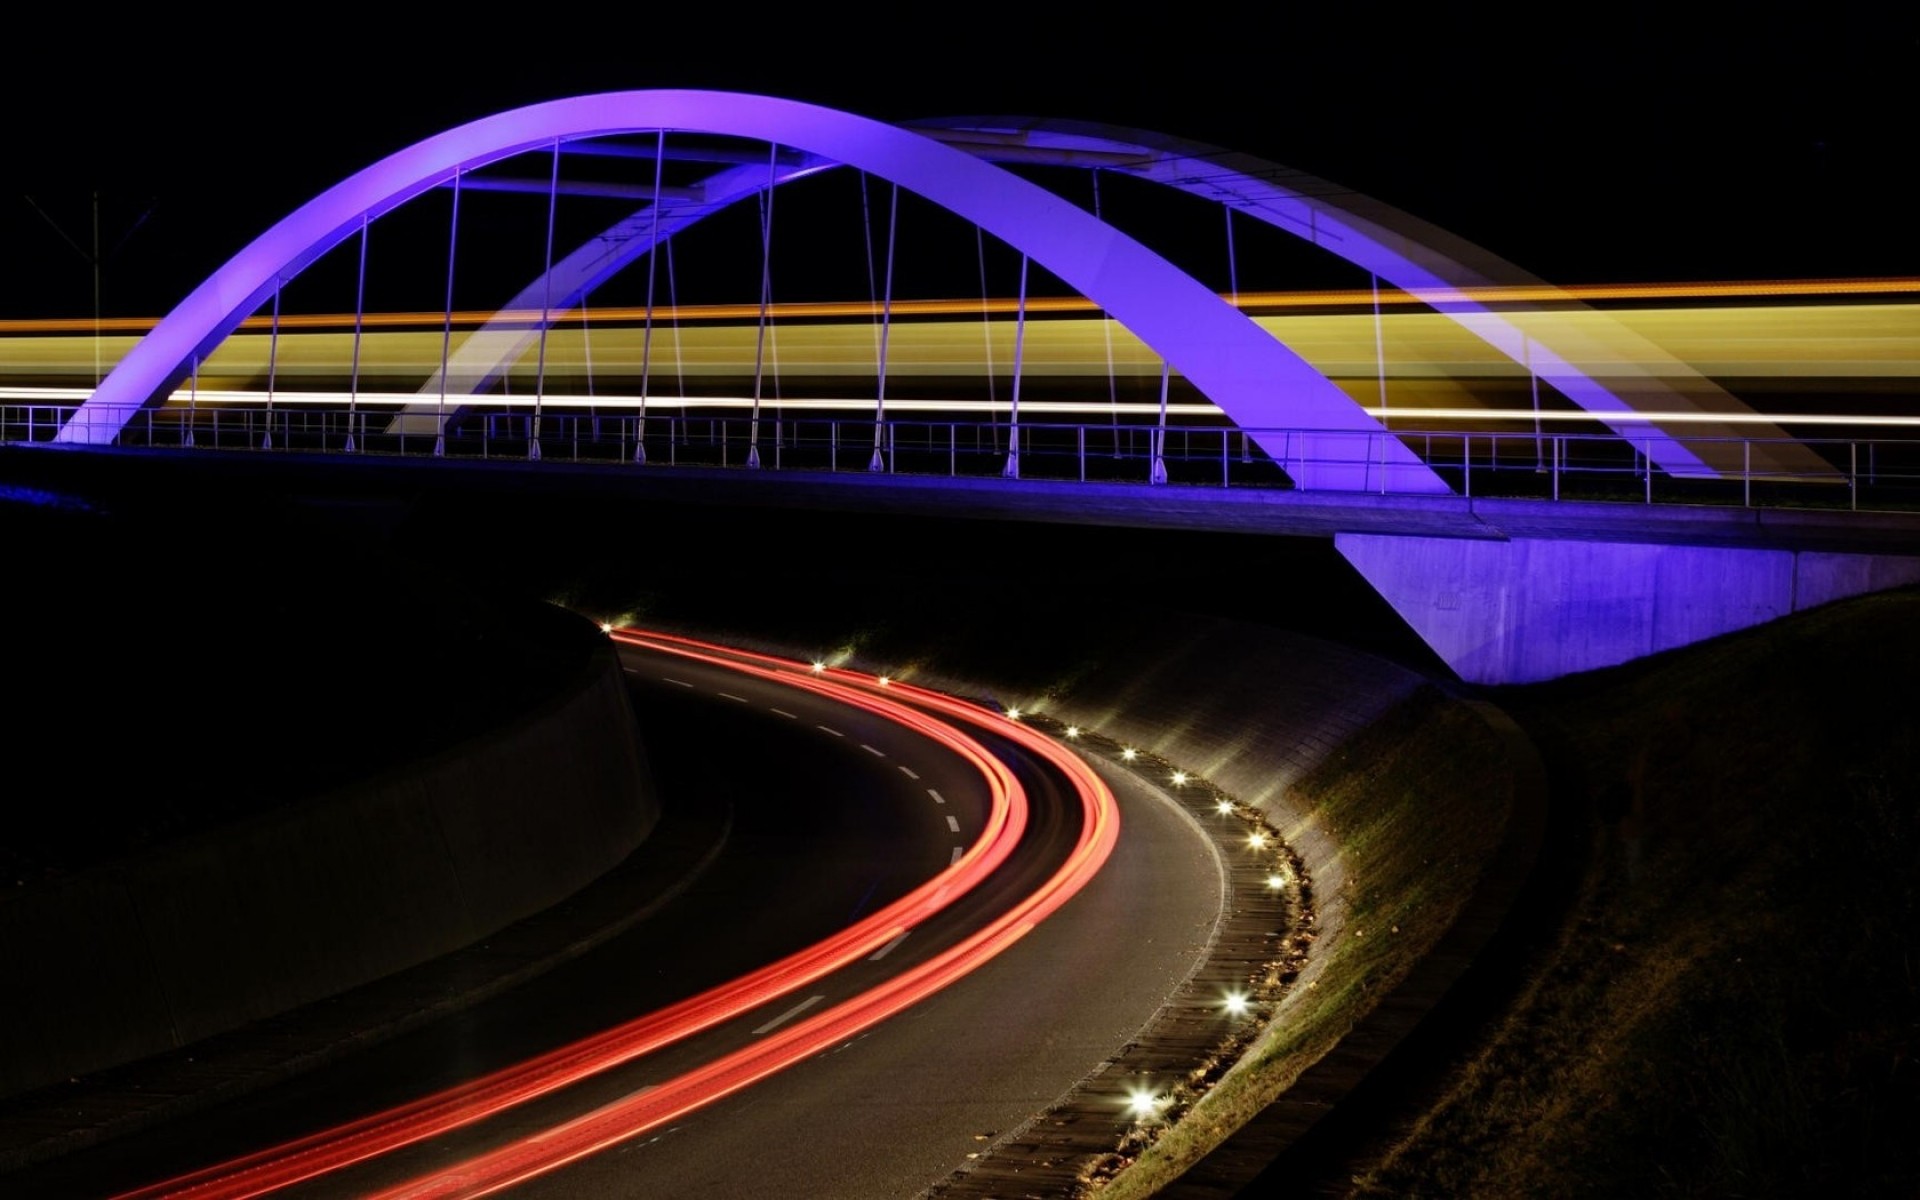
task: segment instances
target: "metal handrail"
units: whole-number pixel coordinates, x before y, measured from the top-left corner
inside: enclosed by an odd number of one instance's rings
[[[1822,438],[1624,437],[1608,434],[1441,430],[1349,431],[1191,424],[1006,422],[917,417],[884,419],[784,415],[761,424],[762,461],[781,471],[867,472],[876,468],[898,475],[1000,478],[1014,437],[1018,436],[1020,480],[1233,489],[1293,489],[1291,468],[1362,465],[1369,477],[1367,491],[1395,495],[1394,474],[1382,467],[1389,438],[1411,449],[1461,497],[1726,505],[1739,508],[1920,509],[1920,439],[1873,437]],[[636,446],[646,445],[645,466],[743,467],[749,415],[688,409],[641,416],[546,411],[541,417],[539,453],[532,453],[530,414],[521,408],[473,406],[445,424],[444,458],[548,463],[634,463]],[[142,408],[118,432],[120,446],[281,454],[297,452],[433,457],[438,437],[420,430],[392,432],[387,412],[283,404],[269,407],[203,406]],[[69,403],[0,404],[0,443],[50,442],[78,407]],[[1791,443],[1824,465],[1810,470],[1757,469],[1765,447]],[[1658,471],[1655,462],[1688,458],[1657,451],[1683,450],[1704,461],[1738,462],[1738,469],[1683,475]]]

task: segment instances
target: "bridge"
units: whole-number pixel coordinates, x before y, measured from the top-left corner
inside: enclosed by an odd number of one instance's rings
[[[967,117],[903,126],[764,95],[673,90],[587,95],[505,112],[437,135],[379,161],[313,198],[245,247],[139,339],[81,397],[19,395],[0,418],[6,440],[75,450],[271,452],[280,470],[297,457],[381,459],[392,470],[540,470],[611,488],[772,488],[809,502],[910,504],[1035,519],[1190,525],[1326,538],[1464,680],[1529,682],[1626,661],[1860,592],[1920,581],[1913,448],[1884,413],[1869,430],[1833,432],[1839,413],[1772,415],[1753,408],[1626,321],[1408,214],[1271,162],[1149,131],[1024,118]],[[1256,280],[1304,254],[1335,263],[1368,302],[1344,301],[1348,340],[1337,356],[1304,353]],[[775,301],[775,267],[818,245],[834,212],[860,231],[821,261],[866,283],[854,300]],[[902,224],[941,224],[978,276],[979,301],[938,303],[903,293],[923,251]],[[680,294],[699,237],[727,235],[755,301],[703,307]],[[429,309],[370,305],[387,244],[434,245]],[[1462,379],[1404,330],[1414,318],[1497,366]],[[1166,242],[1120,219],[1126,204],[1177,218]],[[296,312],[309,280],[340,285],[346,302]],[[1226,280],[1202,280],[1194,245],[1213,241]],[[1106,371],[1083,369],[1096,338]]]

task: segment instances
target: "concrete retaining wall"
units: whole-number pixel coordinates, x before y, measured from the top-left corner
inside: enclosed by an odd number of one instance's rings
[[[202,835],[13,896],[0,895],[0,961],[8,965],[0,992],[0,1097],[162,1052],[347,989],[459,948],[565,898],[624,858],[647,836],[660,816],[619,663],[609,645],[572,684],[523,718],[424,761],[239,825]]]
[[[1750,627],[1841,598],[1920,582],[1920,556],[1887,552],[1857,553],[1770,548],[1543,538],[1473,539],[1342,533],[1336,547],[1462,679],[1486,685],[1535,682],[1614,665]]]

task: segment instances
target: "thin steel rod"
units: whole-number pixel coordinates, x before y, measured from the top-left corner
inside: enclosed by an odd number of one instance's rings
[[[754,468],[760,466],[758,452],[760,412],[766,335],[769,316],[771,286],[770,273],[770,245],[773,199],[777,170],[777,146],[769,144],[769,180],[767,188],[762,194],[761,219],[762,264],[759,320],[757,328],[753,401],[747,465]]]
[[[450,349],[458,223],[462,169],[456,166],[453,178],[452,205],[450,220],[446,297],[436,413],[436,438],[433,452],[437,457],[445,454],[445,409],[447,397],[447,374]]]
[[[348,421],[344,450],[351,453],[356,450],[354,427],[363,339],[366,271],[370,219],[363,213],[360,234],[353,343],[349,394]]]
[[[1019,439],[1018,412],[1026,315],[1028,268],[1029,258],[1023,251],[1021,261],[1010,411],[1010,437],[1007,460],[1003,473],[1006,478],[1019,478]]]
[[[544,382],[552,307],[552,257],[560,165],[560,141],[556,138],[553,145],[543,271],[543,305],[537,356],[533,419],[527,453],[530,460],[541,458],[540,440]]]
[[[881,453],[882,423],[884,419],[885,392],[887,375],[887,356],[890,325],[891,298],[897,237],[897,222],[899,187],[897,183],[892,188],[885,266],[885,289],[882,306],[879,351],[877,367],[877,390],[873,456],[870,466],[871,470],[880,470],[885,465]]]
[[[651,212],[651,228],[646,296],[646,308],[643,331],[642,376],[634,459],[635,463],[645,463],[644,432],[650,380],[650,353],[654,314],[657,265],[660,253],[659,226],[665,130],[657,130],[657,143]],[[676,315],[676,347],[678,335],[678,323]]]

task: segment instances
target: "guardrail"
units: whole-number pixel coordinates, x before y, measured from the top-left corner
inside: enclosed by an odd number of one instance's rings
[[[655,466],[747,467],[830,472],[873,472],[956,478],[1005,478],[1015,441],[1020,479],[1222,488],[1292,489],[1284,463],[1303,463],[1301,447],[1343,447],[1342,463],[1381,461],[1382,440],[1390,437],[1411,449],[1460,496],[1896,511],[1920,510],[1920,440],[1877,437],[1793,439],[1825,467],[1793,472],[1757,467],[1783,439],[1624,437],[1611,434],[1400,429],[1383,433],[1196,425],[977,421],[916,418],[883,420],[686,410],[646,415],[549,411],[536,418],[526,410],[464,406],[442,425],[432,416],[292,405],[277,407],[142,408],[118,433],[118,446],[256,453],[337,453],[572,463],[637,463]],[[0,405],[0,443],[48,443],[76,409],[72,404]],[[1690,475],[1670,474],[1651,464],[1673,446],[1740,467]],[[1392,473],[1381,470],[1370,492],[1392,494]]]

